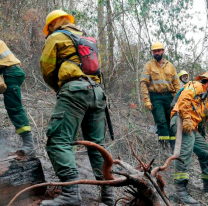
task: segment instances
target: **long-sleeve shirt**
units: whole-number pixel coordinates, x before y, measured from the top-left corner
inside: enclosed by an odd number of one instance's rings
[[[144,67],[144,70],[141,76],[141,82],[140,80],[141,87],[141,91],[144,103],[150,101],[149,94],[149,92],[160,93],[169,92],[175,94],[180,90],[181,86],[180,87],[180,82],[175,69],[172,63],[171,63],[165,59],[163,59],[163,64],[161,67],[159,64],[155,59],[153,59],[147,63]]]

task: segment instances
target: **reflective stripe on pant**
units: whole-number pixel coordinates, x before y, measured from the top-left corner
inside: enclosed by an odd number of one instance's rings
[[[160,140],[175,140],[175,136],[171,129],[170,128],[170,114],[171,112],[170,105],[172,101],[173,97],[171,93],[163,94],[157,93],[151,94],[150,92],[150,96],[151,102],[153,107],[152,112],[154,119],[155,123],[157,126],[158,131],[157,132]]]
[[[174,178],[177,183],[182,181],[186,179],[188,179],[189,168],[191,163],[192,155],[193,151],[198,157],[198,158],[202,172],[202,174],[206,175],[207,177],[208,173],[208,144],[202,136],[197,132],[193,132],[189,135],[184,133],[182,135],[182,143],[181,147],[180,156],[179,156],[184,162],[184,164],[176,160],[175,163],[175,173]],[[175,134],[177,130],[177,116],[174,116],[171,120],[171,129],[172,129]],[[181,176],[177,174],[182,174]]]
[[[201,179],[203,179],[208,180],[208,174],[201,174]]]
[[[78,177],[78,171],[76,166],[74,152],[72,147],[69,143],[76,141],[76,137],[78,130],[81,126],[83,134],[85,140],[91,141],[103,146],[104,132],[105,120],[104,122],[105,115],[105,111],[106,103],[104,94],[100,86],[94,87],[94,92],[89,83],[85,81],[71,81],[73,82],[66,83],[61,89],[57,96],[57,101],[49,124],[47,130],[47,134],[48,140],[46,148],[57,176],[62,180],[67,179],[72,179]],[[96,149],[88,147],[87,149],[93,171],[96,177],[102,176],[102,171],[103,159],[100,153]],[[95,91],[97,98],[96,100],[94,93]]]
[[[20,87],[24,81],[25,77],[25,73],[24,72],[20,67],[16,65],[4,70],[2,74],[3,74],[4,80],[7,86],[7,89],[5,93],[3,93],[4,97],[4,103],[9,117],[11,121],[15,127],[18,134],[20,134],[26,131],[31,131],[31,129],[29,125],[29,121],[26,113],[23,107],[21,99],[21,92]]]

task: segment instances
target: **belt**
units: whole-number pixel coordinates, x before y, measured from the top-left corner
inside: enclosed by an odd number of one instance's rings
[[[67,83],[69,82],[76,81],[87,81],[88,83],[88,80],[82,77],[78,77],[80,78],[72,78],[62,81],[62,86]]]

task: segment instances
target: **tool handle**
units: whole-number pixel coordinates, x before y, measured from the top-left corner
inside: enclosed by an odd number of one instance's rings
[[[179,115],[177,121],[177,125],[176,140],[174,152],[174,156],[179,156],[180,154],[182,139],[182,119]]]

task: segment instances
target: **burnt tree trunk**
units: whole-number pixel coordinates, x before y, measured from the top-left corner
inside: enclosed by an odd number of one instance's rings
[[[45,182],[45,179],[40,160],[37,158],[33,157],[23,161],[24,160],[20,161],[14,159],[12,160],[7,159],[1,160],[0,158],[0,206],[5,206],[18,192],[27,187],[32,185],[41,183]],[[19,199],[22,199],[32,195],[41,195],[45,193],[46,187],[39,187],[41,188],[34,189],[20,196]]]

